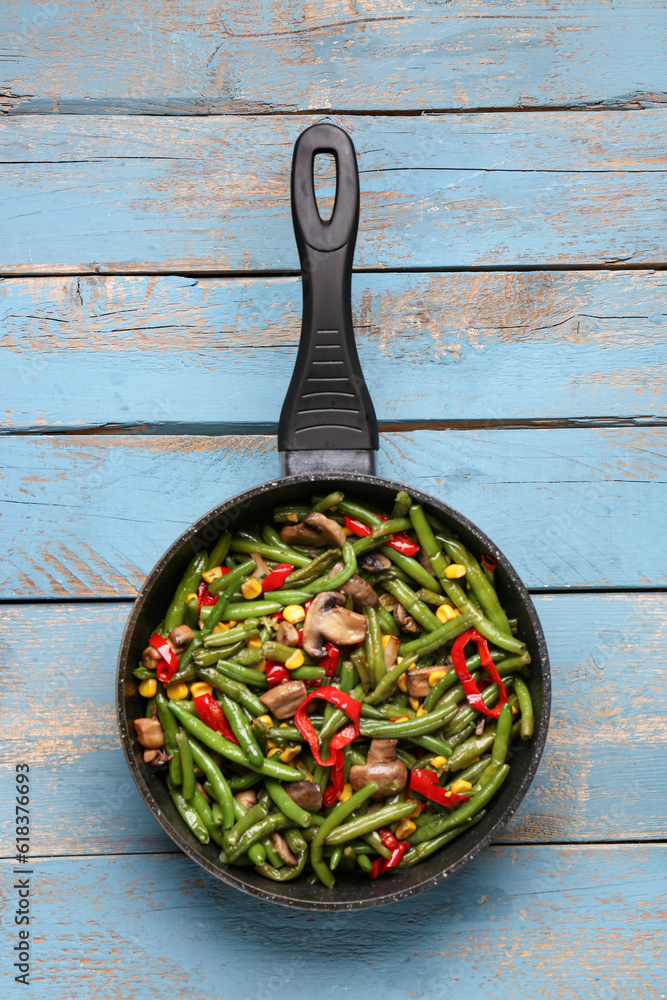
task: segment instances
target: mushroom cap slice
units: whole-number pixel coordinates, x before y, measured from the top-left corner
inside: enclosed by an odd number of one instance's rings
[[[422,628],[410,614],[406,610],[399,602],[393,613],[395,620],[405,630],[412,633],[422,633]]]
[[[323,591],[314,598],[308,609],[304,622],[302,647],[310,655],[317,659],[323,658],[327,654],[325,640],[338,646],[355,645],[364,641],[368,624],[365,616],[344,608],[345,598],[339,591]]]
[[[378,573],[385,571],[391,568],[392,564],[390,559],[382,553],[375,550],[370,551],[362,554],[359,558],[358,563],[361,568],[369,572]]]
[[[374,608],[379,608],[380,602],[378,596],[370,583],[357,574],[353,574],[345,583],[340,586],[339,590],[343,593],[353,597],[354,607],[357,612],[361,611],[366,604]],[[341,562],[337,562],[328,573],[330,578],[343,569],[344,564]]]
[[[158,749],[164,746],[165,741],[164,732],[160,721],[156,718],[137,718],[134,723],[138,741],[140,745],[147,749]]]
[[[317,547],[332,545],[342,548],[346,540],[342,527],[335,521],[319,512],[307,514],[302,523],[285,525],[281,530],[281,539],[288,544],[302,544]]]
[[[294,802],[302,808],[311,811],[318,812],[322,807],[323,798],[320,784],[312,781],[305,780],[290,783],[285,785],[285,789],[287,793]]]

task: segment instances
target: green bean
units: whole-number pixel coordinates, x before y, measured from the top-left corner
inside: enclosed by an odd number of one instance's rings
[[[362,687],[364,691],[370,690],[373,685],[373,680],[367,664],[365,654],[363,649],[357,649],[351,656],[351,661],[355,667],[359,676]]]
[[[491,761],[494,764],[500,765],[504,764],[508,751],[511,729],[513,720],[511,707],[509,703],[505,703],[500,712],[497,723],[496,734],[492,748]]]
[[[236,775],[230,778],[228,782],[230,788],[233,792],[246,789],[260,783],[262,779],[262,775],[255,772],[247,772],[246,774],[240,775]]]
[[[379,680],[371,694],[366,696],[365,701],[365,705],[373,705],[385,700],[390,694],[392,689],[400,677],[416,662],[417,657],[415,653],[413,656],[403,658],[401,663],[398,663]]]
[[[443,594],[439,594],[432,590],[425,588],[421,588],[416,595],[420,600],[427,604],[430,604],[438,607],[444,605],[452,606],[450,601]]]
[[[229,604],[225,616],[226,618],[231,620],[242,621],[249,618],[256,618],[262,616],[274,614],[282,609],[283,603],[277,600],[255,600]],[[217,633],[215,637],[220,634],[224,635],[227,633]],[[284,602],[289,604],[289,599]]]
[[[233,680],[215,669],[201,669],[197,669],[197,675],[203,680],[211,684],[211,686],[227,695],[245,708],[253,718],[266,713],[266,707],[248,687],[245,683]]]
[[[203,844],[209,843],[210,838],[209,833],[196,810],[190,803],[189,804],[168,776],[167,784],[170,795],[178,812],[188,827],[199,841]]]
[[[182,778],[181,789],[184,799],[189,801],[193,798],[196,787],[193,759],[186,732],[179,731],[176,736],[181,762]]]
[[[490,756],[485,756],[458,773],[451,780],[446,786],[449,790],[454,781],[465,780],[474,785],[475,783],[486,769],[490,763]]]
[[[285,556],[300,555],[298,551],[292,548],[288,543],[284,542],[281,536],[271,525],[265,524],[262,528],[262,535],[265,543],[282,550]],[[287,561],[283,558],[282,562]]]
[[[392,615],[387,609],[380,605],[376,610],[377,617],[381,628],[384,633],[399,637],[400,633],[399,627]]]
[[[133,677],[140,681],[148,679],[156,679],[156,671],[149,669],[142,664],[140,664],[137,668],[132,671]]]
[[[317,579],[304,587],[304,591],[308,593],[309,597],[313,596],[326,590],[336,590],[346,582],[356,571],[357,567],[356,556],[351,544],[347,539],[342,549],[342,555],[344,564],[342,569],[336,574],[330,578],[326,575]]]
[[[332,811],[319,828],[311,844],[311,863],[313,870],[323,884],[329,888],[333,887],[335,880],[333,875],[323,859],[323,844],[331,832],[378,790],[378,785],[374,782],[369,782],[366,786],[355,793],[345,802],[338,802]]]
[[[363,853],[357,853],[356,856],[356,861],[360,868],[365,872],[370,872],[372,868],[372,863],[369,858],[367,854]]]
[[[334,848],[329,857],[329,867],[332,872],[337,868],[343,855],[343,846],[338,847]]]
[[[324,513],[339,505],[344,498],[344,494],[339,491],[334,491],[318,501],[310,508],[310,513]]]
[[[454,719],[449,723],[444,732],[445,737],[452,736],[459,732],[475,720],[479,718],[479,714],[478,710],[469,705],[465,705],[458,712]],[[482,699],[487,707],[492,707],[499,696],[499,688],[496,683],[492,683],[485,688],[481,695]]]
[[[268,797],[264,797],[247,810],[236,801],[236,806],[239,806],[242,811],[234,826],[224,834],[225,847],[228,851],[235,846],[244,832],[268,815],[270,807],[270,801]],[[239,813],[235,806],[235,814]]]
[[[229,551],[232,535],[231,531],[225,531],[220,537],[210,554],[208,561],[207,569],[210,570],[218,566],[222,565]]]
[[[213,821],[219,829],[223,827],[224,822],[222,809],[217,801],[213,800],[211,803],[211,810]],[[204,786],[205,791],[210,795],[211,793],[211,787],[209,782],[206,782]]]
[[[200,790],[196,789],[191,803],[205,827],[211,839],[220,847],[224,846],[223,838],[214,820],[211,808]]]
[[[497,773],[492,780],[470,798],[467,802],[443,816],[436,818],[433,822],[418,828],[408,839],[411,846],[430,840],[459,825],[464,821],[475,816],[479,811],[485,807],[501,786],[509,773],[509,765],[504,765],[499,768]]]
[[[258,635],[259,627],[259,619],[255,616],[247,618],[244,623],[214,634],[206,635],[203,640],[206,650],[213,650],[223,646],[230,646],[240,640],[246,641],[247,639]]]
[[[211,794],[216,800],[221,810],[224,828],[230,828],[234,821],[233,798],[229,784],[216,764],[193,737],[189,735],[188,740],[193,761],[205,774],[211,787]]]
[[[449,757],[452,752],[452,747],[446,742],[432,735],[411,736],[411,741],[417,745],[429,750],[439,756]]]
[[[264,761],[264,756],[255,738],[247,715],[242,707],[226,694],[222,693],[219,700],[227,720],[243,751],[255,768],[261,767]]]
[[[202,552],[196,554],[190,562],[182,578],[177,587],[173,599],[165,616],[162,633],[166,636],[176,627],[183,623],[186,597],[192,592],[196,590],[200,580],[202,571],[206,568],[207,562],[206,553]]]
[[[313,559],[308,566],[299,568],[292,571],[285,581],[285,586],[291,586],[305,584],[311,582],[327,571],[341,557],[341,549],[337,548],[328,549]]]
[[[269,795],[280,811],[298,825],[305,828],[310,825],[311,814],[306,810],[300,807],[290,796],[282,784],[274,779],[265,778],[265,787]]]
[[[453,754],[448,758],[447,767],[448,771],[453,771],[461,769],[472,763],[477,757],[481,757],[485,752],[491,748],[495,739],[495,725],[489,726],[487,725],[482,735],[471,737],[455,749]]]
[[[412,502],[411,498],[407,492],[402,490],[397,493],[391,516],[393,518],[407,516]]]
[[[386,556],[397,566],[410,577],[418,582],[420,586],[435,590],[438,585],[437,579],[422,566],[416,559],[404,555],[398,552],[389,545],[384,544],[379,546],[379,551]]]
[[[339,826],[326,836],[326,843],[332,845],[342,844],[352,839],[406,817],[415,810],[417,803],[411,800],[407,800],[393,805],[385,806],[357,818]]]
[[[363,608],[368,622],[368,627],[365,642],[365,651],[366,663],[376,686],[386,674],[386,668],[382,643],[382,634],[375,609],[367,605]]]
[[[432,710],[442,696],[453,686],[457,683],[457,676],[455,671],[452,666],[445,664],[444,668],[446,671],[443,677],[433,686],[423,702],[423,707],[427,712]],[[433,670],[439,669],[435,664]]]
[[[202,639],[206,639],[216,626],[227,614],[230,602],[242,581],[254,569],[254,560],[246,560],[229,573],[212,582],[209,586],[209,592],[219,595],[216,604],[210,607],[202,628]],[[203,613],[206,609],[202,608],[200,613],[203,619]]]
[[[299,680],[321,680],[326,677],[326,673],[325,669],[317,666],[303,665],[305,666],[290,670],[290,675],[292,679]]]
[[[232,860],[242,855],[254,844],[272,832],[286,828],[292,825],[292,821],[280,813],[271,813],[243,833],[232,850],[227,852]]]
[[[290,506],[286,504],[274,507],[273,514],[273,520],[277,523],[285,523],[301,521],[311,512],[311,507],[303,505]]]
[[[420,736],[431,733],[445,725],[453,716],[456,711],[455,707],[449,705],[420,717],[412,718],[405,722],[388,722],[364,719],[360,719],[360,734],[375,739],[411,738],[415,736]]]
[[[232,661],[222,660],[218,662],[217,671],[237,682],[263,689],[268,688],[268,682],[264,673],[252,668],[244,667]]]
[[[264,643],[262,649],[263,657],[272,659],[284,664],[287,660],[297,652],[297,647],[293,647],[277,642],[269,640]],[[314,662],[308,655],[304,653],[304,659],[305,665],[314,666]]]
[[[279,563],[284,562],[285,548],[267,544],[258,539],[245,539],[241,538],[237,535],[232,539],[231,546],[231,551],[246,554],[259,553],[262,557],[274,560]],[[311,561],[309,557],[301,555],[293,549],[291,551],[291,559],[294,565],[304,567],[309,565]]]
[[[469,628],[473,622],[473,614],[462,613],[461,615],[440,626],[438,630],[426,633],[415,640],[402,643],[399,647],[399,654],[403,656],[416,652],[422,655],[437,649],[441,646],[457,637]]]
[[[178,725],[170,710],[169,703],[164,693],[158,691],[156,698],[157,713],[165,736],[165,750],[171,757],[169,764],[169,777],[173,786],[182,785],[182,772],[180,752],[177,740]]]
[[[486,810],[481,810],[476,816],[464,821],[459,825],[437,837],[419,844],[405,853],[398,866],[399,869],[408,868],[423,860],[457,837],[466,830],[476,825],[486,814]]]
[[[245,755],[242,749],[224,738],[221,734],[214,731],[198,719],[191,716],[172,701],[169,706],[170,710],[188,731],[208,747],[220,753],[234,763],[242,765],[270,777],[276,778],[283,781],[295,781],[303,779],[300,771],[272,758],[264,758],[261,767],[256,767]]]
[[[514,690],[518,698],[518,703],[521,715],[521,722],[520,735],[523,740],[532,738],[534,726],[532,701],[528,687],[521,678],[515,678],[514,683]]]
[[[429,632],[439,628],[443,624],[429,608],[415,594],[408,585],[399,580],[391,580],[386,582],[385,587],[388,592],[393,595],[411,616]]]
[[[266,865],[256,866],[256,872],[275,881],[283,882],[294,879],[303,872],[308,856],[308,844],[298,830],[291,830],[287,829],[285,835],[288,845],[297,858],[297,865],[278,868]]]
[[[452,733],[450,730],[443,731],[443,735],[447,738],[449,744],[452,749],[464,742],[475,732],[477,723],[473,721]]]

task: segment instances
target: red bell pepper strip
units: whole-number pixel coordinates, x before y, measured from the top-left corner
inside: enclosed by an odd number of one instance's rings
[[[338,647],[335,644],[325,641],[328,656],[320,662],[319,666],[324,668],[326,677],[330,677],[335,675],[339,659],[340,651]]]
[[[493,572],[497,567],[497,561],[492,557],[484,553],[481,557],[481,562],[483,567],[489,571]]]
[[[326,806],[332,806],[342,791],[344,786],[344,778],[345,762],[343,754],[339,752],[337,755],[336,760],[331,770],[331,779],[325,791],[323,801]]]
[[[396,532],[388,539],[383,538],[379,539],[377,543],[386,542],[390,546],[404,555],[411,556],[415,555],[419,550],[419,545],[411,540],[408,535],[403,532]],[[344,518],[346,527],[351,531],[361,537],[367,537],[371,535],[373,529],[369,526],[358,520],[345,515]],[[390,519],[385,515],[377,515],[384,521]]]
[[[224,738],[233,743],[239,745],[239,741],[234,734],[222,709],[214,697],[209,694],[204,694],[193,699],[199,719],[215,731],[219,732]]]
[[[340,750],[358,736],[361,711],[361,703],[348,694],[332,686],[323,686],[309,693],[297,708],[294,717],[294,723],[301,734],[307,741],[317,763],[323,766],[334,766]],[[329,744],[329,756],[326,760],[322,760],[319,749],[318,735],[312,723],[307,714],[307,708],[314,699],[322,699],[343,710],[352,721],[332,737]]]
[[[281,563],[270,572],[261,582],[263,592],[269,592],[280,588],[293,570],[294,566],[290,564]]]
[[[201,614],[202,607],[215,605],[217,603],[218,597],[210,593],[206,582],[202,580],[199,585],[197,591],[197,595],[199,607],[199,613]]]
[[[471,795],[465,795],[449,791],[439,785],[437,772],[429,769],[413,769],[411,773],[409,789],[443,806],[451,807],[461,805],[469,799]]]
[[[398,840],[391,831],[385,828],[380,828],[378,832],[381,838],[383,845],[391,851],[390,859],[385,859],[382,868],[383,875],[387,870],[397,866],[405,853],[409,846],[407,841],[403,840]]]
[[[507,701],[507,695],[503,682],[491,657],[486,640],[474,629],[469,629],[456,639],[451,650],[451,657],[457,676],[463,687],[468,703],[474,708],[489,717],[498,718],[502,707]],[[492,708],[488,708],[484,702],[480,690],[471,675],[466,665],[464,648],[469,641],[474,642],[477,646],[482,666],[499,688],[500,694],[499,704]]]
[[[162,658],[162,662],[157,665],[156,671],[157,679],[164,683],[168,683],[178,670],[179,664],[178,658],[175,652],[163,637],[156,633],[150,637],[149,642],[160,654]]]
[[[382,874],[383,866],[385,859],[382,857],[378,857],[372,864],[370,871],[368,873],[369,879],[374,879]]]
[[[298,648],[301,648],[303,643],[303,629],[298,629],[297,631],[298,643],[297,641]]]
[[[289,674],[284,665],[278,661],[271,659],[266,659],[266,677],[268,682],[269,688],[274,688],[284,681],[289,679]]]

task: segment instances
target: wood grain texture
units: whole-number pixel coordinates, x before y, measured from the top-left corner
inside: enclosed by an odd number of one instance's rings
[[[353,313],[361,361],[381,425],[414,421],[601,420],[616,419],[646,422],[666,416],[667,279],[663,272],[526,272],[518,273],[355,274],[353,282]],[[201,433],[276,432],[279,409],[291,377],[300,327],[301,295],[300,278],[86,277],[0,279],[0,365],[5,373],[3,428],[16,431],[143,426],[151,431]],[[164,413],[156,413],[157,402],[169,401]]]
[[[354,996],[425,1000],[435,997],[472,1000],[489,991],[498,996],[523,995],[544,1000],[658,1000],[665,995],[660,958],[664,924],[665,848],[658,846],[492,848],[439,887],[388,908],[357,913],[292,912],[221,887],[181,855],[38,860],[34,865],[33,978],[31,993],[43,1000],[137,997],[158,1000],[201,1000],[202,996],[243,1000],[335,998],[344,990]],[[1,891],[8,904],[14,903],[12,874],[3,865]],[[6,997],[20,996],[7,963],[3,969]]]
[[[362,215],[355,265],[363,269],[606,265],[620,262],[640,266],[664,260],[666,253],[664,200],[666,112],[654,111],[642,116],[631,112],[494,114],[406,117],[334,117],[352,136],[359,155]],[[165,118],[41,117],[7,118],[0,133],[0,218],[4,236],[0,249],[0,273],[5,275],[115,272],[233,272],[294,270],[298,266],[289,207],[289,176],[293,144],[301,130],[318,118],[297,116],[191,119]]]
[[[377,474],[431,493],[472,519],[496,542],[529,587],[652,587],[665,585],[665,561],[661,546],[654,543],[663,531],[665,500],[665,432],[664,428],[515,430],[498,430],[399,432],[382,435]],[[0,586],[3,599],[134,596],[150,569],[178,535],[207,510],[245,489],[280,475],[274,437],[68,436],[46,435],[0,438],[2,477],[0,536],[5,558]]]
[[[557,595],[536,597],[537,610],[544,628],[552,666],[553,706],[548,740],[535,781],[501,838],[505,842],[572,842],[659,839],[667,834],[667,799],[656,792],[667,782],[664,665],[667,654],[667,595]],[[4,606],[1,655],[4,666],[0,713],[3,736],[0,776],[0,801],[11,805],[14,764],[25,759],[31,769],[33,827],[32,848],[36,854],[85,854],[149,852],[173,847],[137,793],[119,743],[114,704],[116,659],[129,605]],[[13,830],[4,813],[0,854],[11,855]]]
[[[58,5],[43,0],[12,5],[5,16],[0,107],[6,114],[39,113],[100,114],[120,113],[183,115],[341,109],[370,111],[523,107],[646,107],[665,100],[663,36],[665,13],[664,3],[627,0],[622,5],[590,0],[573,5],[564,1],[526,0],[501,4],[490,0],[435,4],[419,0],[380,4],[372,0],[351,4],[333,0],[320,4],[232,2],[206,11],[182,2],[97,3],[83,6],[70,0]]]

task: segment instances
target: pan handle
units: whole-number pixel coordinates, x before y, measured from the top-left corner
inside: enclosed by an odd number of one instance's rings
[[[294,371],[281,412],[278,431],[278,449],[282,453],[283,473],[345,471],[374,473],[374,459],[378,444],[377,420],[357,355],[351,312],[351,273],[359,216],[359,183],[355,149],[347,133],[333,124],[321,123],[304,130],[295,144],[292,167],[291,194],[293,224],[302,270],[303,308],[301,336]],[[336,193],[333,213],[328,221],[322,221],[317,205],[313,177],[314,159],[319,152],[333,154],[336,164]]]

